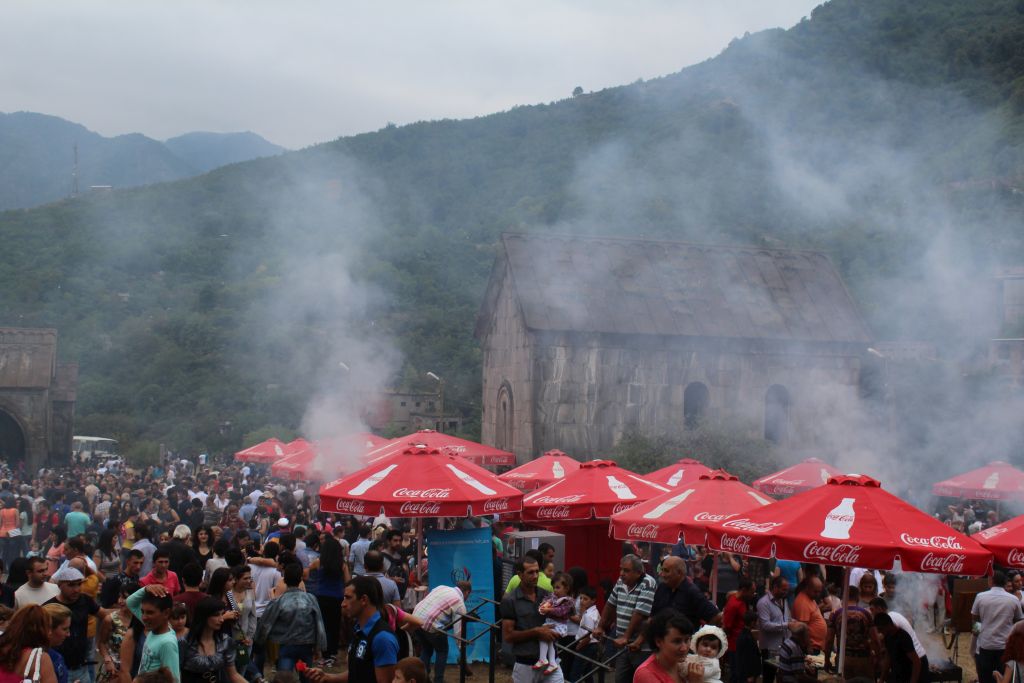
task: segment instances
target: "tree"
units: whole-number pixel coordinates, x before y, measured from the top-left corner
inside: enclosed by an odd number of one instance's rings
[[[578,97],[584,94],[584,90],[581,86],[577,86],[573,89],[572,94],[573,97]]]

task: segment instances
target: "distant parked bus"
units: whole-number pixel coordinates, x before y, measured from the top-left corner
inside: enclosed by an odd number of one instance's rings
[[[118,442],[113,439],[101,437],[83,436],[73,436],[72,449],[72,459],[81,462],[94,462],[98,460],[119,458]]]

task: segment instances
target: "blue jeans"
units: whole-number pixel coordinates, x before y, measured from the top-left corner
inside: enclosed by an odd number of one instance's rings
[[[68,679],[69,683],[73,683],[77,680],[83,683],[89,683],[90,679],[89,668],[87,665],[82,667],[68,670]]]
[[[278,671],[294,671],[296,663],[301,660],[308,666],[312,668],[313,662],[313,654],[314,648],[313,644],[291,645],[285,645],[283,644],[279,646],[279,652],[276,667]]]
[[[435,660],[433,677],[430,683],[443,683],[449,650],[448,635],[443,632],[420,630],[415,631],[420,644],[420,658],[429,672],[432,654]]]

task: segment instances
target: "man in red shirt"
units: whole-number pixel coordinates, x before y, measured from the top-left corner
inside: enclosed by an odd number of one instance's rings
[[[723,619],[722,626],[726,633],[728,643],[727,652],[727,661],[732,670],[735,666],[734,660],[738,641],[744,626],[745,615],[755,595],[755,584],[749,577],[741,577],[738,581],[738,590],[730,594],[723,612]]]
[[[153,555],[153,567],[150,573],[143,577],[139,583],[143,587],[154,584],[162,585],[167,591],[169,595],[174,596],[182,591],[177,574],[169,569],[170,561],[169,553],[164,549],[157,549]]]

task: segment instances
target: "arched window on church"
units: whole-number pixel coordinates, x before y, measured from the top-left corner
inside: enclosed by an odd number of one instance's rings
[[[514,452],[514,401],[511,387],[508,382],[504,382],[498,391],[495,442],[495,447],[510,452]]]
[[[705,418],[710,399],[709,391],[706,385],[700,382],[694,382],[687,385],[684,391],[683,402],[684,421],[686,429],[694,429]]]
[[[772,385],[766,392],[765,401],[764,424],[764,438],[768,441],[778,444],[785,443],[789,436],[790,411],[791,401],[788,390],[780,385]]]

